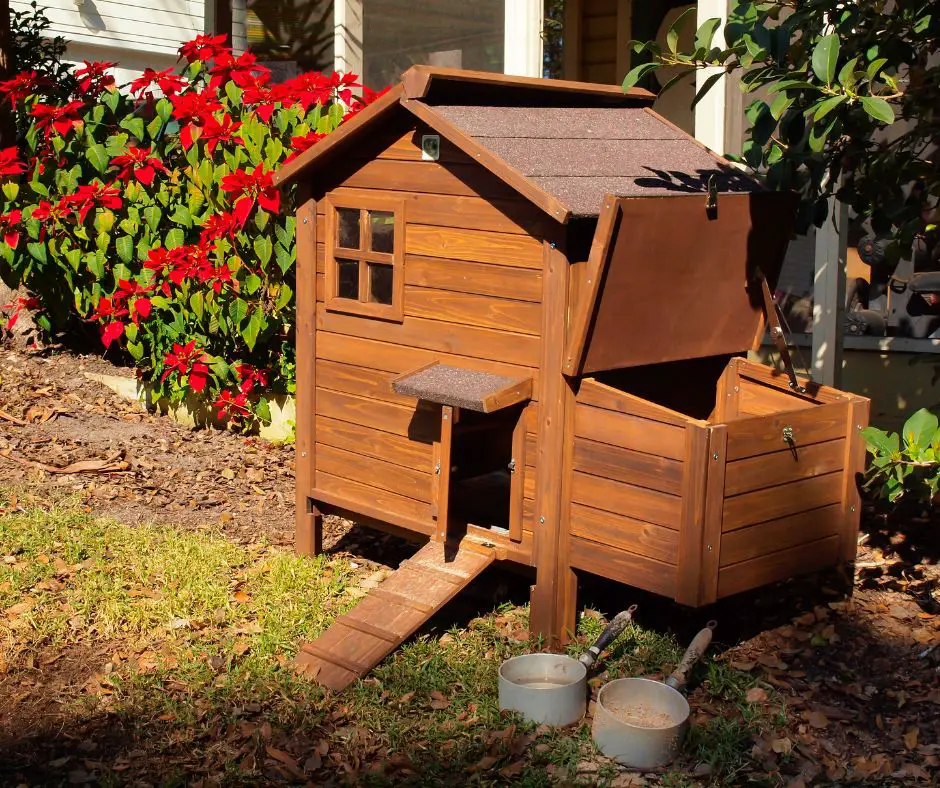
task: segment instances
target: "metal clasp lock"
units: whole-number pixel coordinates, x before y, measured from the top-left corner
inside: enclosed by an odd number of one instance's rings
[[[441,464],[439,460],[435,465],[434,471],[435,475],[440,475],[441,471]]]
[[[795,442],[793,426],[784,426],[782,433],[782,438],[783,440],[791,450],[795,460],[797,457],[796,446]]]
[[[516,461],[513,457],[508,464],[508,470],[510,474],[514,474],[516,470]]]

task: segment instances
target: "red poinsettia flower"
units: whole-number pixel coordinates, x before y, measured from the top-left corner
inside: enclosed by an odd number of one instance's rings
[[[238,228],[237,222],[235,218],[231,213],[225,212],[211,214],[203,225],[200,240],[203,243],[224,237],[232,239]]]
[[[14,106],[20,101],[39,92],[43,89],[51,86],[51,81],[47,78],[38,76],[37,72],[33,70],[28,72],[22,72],[9,80],[0,82],[0,92]]]
[[[5,176],[22,174],[25,170],[27,166],[18,160],[18,150],[15,146],[0,150],[0,177]]]
[[[190,63],[200,60],[204,62],[214,59],[231,51],[226,42],[227,37],[225,34],[213,36],[203,34],[197,36],[190,41],[183,44],[178,51],[181,58],[185,58]]]
[[[322,74],[315,72],[307,72],[278,85],[278,97],[283,99],[285,103],[295,103],[300,105],[305,112],[312,106],[318,104],[323,105],[327,103],[331,96],[330,80]]]
[[[189,149],[201,132],[201,128],[205,125],[215,112],[222,109],[222,105],[213,90],[206,89],[199,93],[188,93],[170,98],[173,105],[173,115],[180,123],[180,139],[184,149]]]
[[[171,250],[159,248],[150,250],[147,259],[144,263],[144,267],[154,272],[155,280],[162,280],[160,287],[161,292],[166,296],[171,296],[171,283],[178,285],[193,275],[194,271],[187,258],[189,247],[182,246]]]
[[[42,223],[45,223],[50,221],[57,222],[61,221],[70,212],[70,208],[62,201],[54,205],[47,201],[41,200],[38,205],[33,210],[29,218],[35,219]]]
[[[251,414],[248,405],[246,393],[234,393],[230,390],[223,390],[212,406],[216,409],[216,415],[219,420],[224,420],[241,421]]]
[[[208,358],[201,348],[196,347],[196,340],[192,340],[184,346],[174,342],[172,351],[166,354],[163,362],[165,369],[160,379],[163,383],[172,373],[178,375],[182,385],[186,385],[194,391],[200,393],[205,390],[209,373]],[[187,378],[186,382],[182,383],[183,376]]]
[[[130,82],[130,91],[133,96],[140,97],[146,92],[150,96],[154,95],[151,89],[155,85],[165,97],[171,97],[176,95],[186,88],[189,83],[185,78],[174,73],[172,68],[168,68],[161,71],[157,71],[151,68],[146,68],[140,77]]]
[[[64,137],[75,125],[82,122],[79,111],[84,108],[84,103],[80,101],[71,101],[63,106],[58,106],[39,103],[35,104],[30,111],[30,115],[36,119],[35,123],[37,130],[44,130],[47,140],[53,131]]]
[[[346,122],[367,106],[388,92],[392,86],[387,86],[380,91],[374,91],[365,86],[362,86],[362,96],[354,96],[350,105],[350,109],[343,118],[343,122]]]
[[[231,116],[224,114],[220,123],[214,116],[207,117],[200,133],[200,138],[206,142],[206,149],[209,154],[213,154],[216,147],[219,143],[224,143],[231,142],[234,134],[241,126],[241,122],[233,122]]]
[[[114,293],[113,300],[127,303],[127,312],[135,325],[139,325],[140,318],[145,320],[151,315],[152,307],[149,295],[154,285],[143,286],[135,282],[124,280],[118,280],[118,290]]]
[[[30,296],[25,297],[19,296],[13,303],[0,307],[4,311],[13,311],[5,325],[5,330],[10,333],[17,322],[21,312],[25,309],[30,310],[40,307],[38,298]]]
[[[64,205],[77,213],[79,223],[83,224],[91,208],[99,207],[114,210],[120,209],[123,205],[119,187],[105,185],[98,180],[90,184],[79,186],[75,193],[62,198],[60,205]]]
[[[315,132],[310,132],[302,136],[292,136],[290,141],[292,152],[285,160],[284,165],[296,158],[315,144],[328,135]]]
[[[0,215],[0,230],[4,242],[12,249],[16,249],[20,238],[20,225],[22,217],[22,212],[18,209],[13,209],[9,213]]]
[[[217,89],[228,81],[232,81],[241,89],[266,85],[270,78],[270,70],[258,64],[255,55],[248,50],[237,57],[233,57],[230,52],[216,57],[216,64],[210,71],[210,88]]]
[[[242,101],[245,106],[253,107],[259,118],[265,123],[269,123],[271,118],[278,107],[278,102],[282,101],[284,97],[279,84],[272,87],[265,84],[259,84],[246,87],[242,96]]]
[[[78,88],[80,92],[90,96],[98,96],[103,92],[115,86],[115,79],[113,75],[107,73],[108,69],[116,66],[116,62],[91,62],[84,60],[85,67],[76,70],[75,75],[78,79]]]
[[[101,296],[94,310],[93,317],[101,324],[100,333],[102,341],[106,349],[110,348],[111,344],[123,336],[125,329],[125,323],[120,318],[127,316],[128,312],[126,305],[117,293],[113,297]]]
[[[128,182],[132,176],[141,184],[148,187],[153,182],[156,172],[167,173],[168,171],[160,159],[150,156],[151,147],[143,148],[130,145],[127,149],[127,153],[113,158],[111,164],[119,168],[116,177],[123,182]]]
[[[233,212],[240,228],[244,226],[256,202],[262,208],[272,213],[278,213],[280,206],[280,194],[273,184],[271,172],[264,172],[264,165],[261,163],[250,173],[240,169],[222,178],[221,185],[222,190],[230,196],[230,200],[234,200],[234,207]]]
[[[256,386],[265,387],[268,383],[268,374],[266,370],[260,369],[247,364],[242,363],[235,366],[235,371],[239,381],[239,389],[244,394],[249,394]]]

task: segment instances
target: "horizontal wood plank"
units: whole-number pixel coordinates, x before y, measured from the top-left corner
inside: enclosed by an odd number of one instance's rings
[[[315,488],[311,495],[315,500],[322,494],[330,504],[342,507],[352,512],[361,512],[369,517],[430,535],[436,527],[430,516],[430,508],[428,504],[409,497],[399,495],[375,486],[368,481],[364,482],[334,476],[318,469],[315,473]]]
[[[317,388],[316,397],[317,414],[323,416],[360,425],[411,438],[420,442],[432,443],[436,430],[435,411],[431,408],[409,408],[396,404],[330,390]]]
[[[372,398],[414,409],[418,403],[416,398],[395,394],[390,381],[393,375],[385,371],[331,361],[319,358],[316,362],[316,384],[323,388]]]
[[[656,490],[678,496],[681,487],[683,462],[651,454],[636,452],[616,446],[576,437],[574,442],[573,465],[575,470],[590,474]]]
[[[570,530],[572,535],[608,545],[670,564],[676,564],[678,547],[678,531],[575,503],[571,506],[570,521]]]
[[[407,437],[377,430],[361,424],[356,424],[318,415],[316,419],[316,442],[353,452],[356,452],[395,464],[419,470],[428,471],[432,466],[432,444],[411,440]]]
[[[575,436],[617,446],[639,452],[661,456],[676,460],[684,460],[685,432],[684,428],[626,414],[588,406],[578,403],[575,408]]]
[[[727,463],[724,495],[731,496],[841,470],[844,461],[845,443],[844,438],[801,447],[793,451],[787,449]]]
[[[399,374],[405,373],[438,362],[516,378],[532,376],[535,391],[538,371],[528,367],[425,349],[378,340],[366,339],[357,336],[320,331],[317,335],[316,357]]]
[[[842,473],[836,472],[726,498],[723,506],[722,531],[728,532],[750,525],[797,513],[808,509],[821,507],[839,501],[842,493]]]
[[[725,567],[719,570],[718,583],[718,598],[725,597],[804,573],[816,571],[836,564],[838,560],[839,536],[831,536],[819,540]]]
[[[375,160],[363,160],[360,167],[350,174],[341,185],[345,187],[391,191],[503,199],[513,197],[517,194],[496,177],[475,163],[459,164],[441,164],[434,162],[422,162]]]
[[[572,475],[571,496],[573,502],[620,514],[629,514],[631,518],[661,525],[674,530],[678,529],[681,510],[681,500],[678,496],[668,495],[657,491],[574,471]]]
[[[590,378],[582,381],[576,400],[582,404],[614,411],[668,424],[683,427],[690,423],[698,423],[694,419],[665,407],[599,382]]]
[[[842,511],[838,503],[776,519],[727,533],[721,537],[720,565],[725,566],[738,563],[799,545],[806,544],[837,533],[841,522]]]
[[[409,220],[405,233],[405,250],[407,254],[501,265],[512,267],[541,270],[543,263],[543,246],[540,240],[523,235],[415,224]]]
[[[676,586],[676,566],[583,538],[572,536],[570,540],[569,554],[571,566],[638,588],[669,597],[674,597]]]
[[[541,305],[534,303],[497,297],[405,285],[404,306],[406,316],[410,316],[466,325],[504,330],[536,336],[541,332]]]
[[[472,327],[413,317],[405,317],[401,323],[392,323],[327,311],[322,304],[317,307],[316,323],[318,332],[323,331],[446,353],[534,367],[538,367],[540,342],[537,337],[487,328]]]
[[[374,457],[329,446],[318,442],[316,446],[315,464],[317,469],[334,476],[361,481],[382,489],[429,504],[431,499],[431,470],[430,465],[423,471],[391,463]]]
[[[542,270],[520,268],[448,259],[406,255],[404,269],[406,287],[410,285],[457,292],[493,296],[531,302],[540,302],[542,295]]]
[[[816,407],[812,401],[791,395],[774,387],[765,385],[744,379],[739,379],[739,388],[737,405],[740,414],[753,416],[780,413]]]
[[[728,436],[727,461],[732,461],[777,451],[788,446],[784,438],[784,429],[788,428],[792,432],[793,442],[797,449],[810,444],[844,437],[847,420],[847,404],[835,403],[773,416],[757,416],[728,421]]]

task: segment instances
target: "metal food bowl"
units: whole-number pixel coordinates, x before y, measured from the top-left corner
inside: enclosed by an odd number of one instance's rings
[[[563,655],[538,653],[519,656],[504,661],[499,670],[499,709],[518,711],[527,721],[558,726],[574,724],[582,718],[586,710],[587,692],[586,678],[588,669],[580,661]]]
[[[623,678],[608,683],[600,691],[595,708],[592,733],[596,745],[603,754],[622,764],[641,769],[653,769],[669,763],[679,752],[689,728],[690,707],[683,694],[662,682],[641,678]]]

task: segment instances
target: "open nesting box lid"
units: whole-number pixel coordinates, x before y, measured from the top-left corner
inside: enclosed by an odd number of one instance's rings
[[[718,194],[716,207],[709,207],[708,193],[677,190],[675,196],[605,198],[590,254],[584,287],[572,310],[566,346],[564,367],[566,374],[575,375],[710,356],[741,353],[756,347],[763,337],[765,321],[760,282],[761,274],[774,289],[792,229],[796,202],[793,194],[763,191]]]
[[[436,403],[486,413],[490,413],[530,399],[532,392],[532,378],[515,378],[438,363],[433,363],[392,379],[393,390],[398,394]]]

